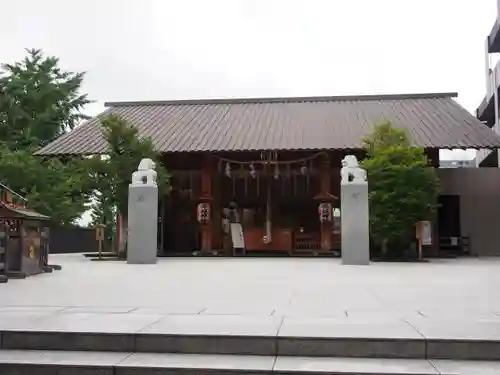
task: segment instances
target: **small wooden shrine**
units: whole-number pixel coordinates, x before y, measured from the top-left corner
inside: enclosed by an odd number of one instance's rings
[[[48,267],[49,235],[49,225],[50,218],[27,208],[26,205],[27,201],[4,185],[0,183],[0,236],[4,245],[0,247],[6,250],[2,254],[4,261],[5,269],[5,273],[8,278],[21,278],[43,272]]]

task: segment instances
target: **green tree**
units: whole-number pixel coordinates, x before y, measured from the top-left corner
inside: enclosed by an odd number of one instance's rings
[[[96,190],[94,193],[94,198],[92,203],[90,207],[91,213],[91,221],[88,227],[95,228],[99,225],[104,225],[104,229],[105,237],[104,245],[106,250],[111,250],[116,234],[116,208],[109,205],[106,199],[107,194],[102,194],[101,192]]]
[[[59,69],[57,57],[45,57],[40,50],[27,50],[27,55],[22,61],[11,64],[1,64],[0,69],[0,180],[17,192],[27,197],[30,208],[52,217],[56,223],[70,224],[85,211],[91,191],[91,187],[85,160],[78,158],[67,158],[62,159],[33,157],[34,152],[55,138],[74,128],[85,117],[81,112],[84,106],[89,103],[87,96],[79,93],[84,74],[68,72]]]
[[[105,160],[106,156],[96,155],[88,160],[89,169],[93,187],[93,191],[91,208],[91,221],[88,226],[95,228],[98,225],[104,225],[105,237],[105,246],[111,249],[116,233],[116,210],[114,196],[114,188],[109,182],[113,177],[113,173],[112,169],[113,165]]]
[[[140,161],[144,158],[151,158],[156,164],[159,192],[164,195],[170,191],[170,176],[160,161],[160,154],[156,152],[150,139],[139,136],[137,128],[118,116],[109,115],[101,119],[103,135],[108,145],[108,152],[105,157],[91,159],[91,168],[98,196],[94,200],[101,202],[99,215],[103,216],[115,207],[120,216],[122,225],[121,230],[123,240],[119,245],[120,252],[124,253],[126,249],[126,236],[128,228],[128,191],[131,181],[132,173],[136,171]]]
[[[85,105],[90,103],[86,94],[80,94],[80,88],[85,74],[61,71],[58,58],[50,56],[46,58],[40,49],[27,50],[27,55],[22,61],[11,64],[2,64],[0,72],[0,139],[4,141],[11,150],[41,148],[57,137],[74,128],[81,120],[87,118],[82,112]]]
[[[361,166],[367,170],[369,187],[370,211],[370,223],[371,235],[376,242],[381,245],[383,256],[401,256],[402,246],[408,243],[415,229],[415,224],[419,221],[431,219],[435,209],[439,192],[439,182],[435,169],[429,166],[424,149],[412,146],[406,131],[393,128],[390,122],[385,122],[376,126],[373,134],[364,140],[364,148],[367,156],[363,161]]]
[[[2,182],[18,193],[26,197],[30,208],[51,217],[55,223],[65,225],[73,223],[86,209],[86,204],[89,200],[91,189],[88,181],[84,177],[86,173],[86,164],[84,160],[73,159],[64,163],[57,159],[50,159],[43,161],[33,156],[30,150],[10,150],[4,145],[0,145],[0,175]]]

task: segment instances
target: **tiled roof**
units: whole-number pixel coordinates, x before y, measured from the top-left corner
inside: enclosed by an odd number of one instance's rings
[[[389,95],[367,96],[251,99],[227,99],[180,101],[106,103],[108,109],[100,115],[57,139],[37,153],[41,155],[60,154],[93,154],[106,152],[106,145],[101,134],[99,116],[115,113],[139,128],[140,135],[151,137],[157,150],[163,152],[230,151],[257,150],[355,149],[361,147],[361,140],[373,130],[375,124],[384,120],[390,120],[394,126],[406,129],[415,145],[432,148],[500,148],[500,137],[469,113],[454,100],[455,94],[416,94],[412,95]]]
[[[13,216],[20,217],[28,219],[33,219],[38,220],[47,221],[51,219],[50,217],[29,209],[21,207],[15,207],[11,205],[7,204],[3,202],[0,202],[0,207],[12,212]]]

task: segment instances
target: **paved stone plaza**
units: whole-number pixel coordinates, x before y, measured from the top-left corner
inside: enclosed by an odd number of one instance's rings
[[[236,373],[285,374],[305,373],[372,374],[423,374],[498,375],[500,371],[500,259],[433,260],[427,263],[375,263],[369,266],[341,266],[339,259],[254,258],[164,258],[155,265],[132,265],[115,261],[92,262],[80,255],[52,256],[51,263],[61,264],[64,270],[0,284],[0,370],[7,374],[17,374],[27,366],[40,371],[67,371],[72,374],[142,374],[151,367],[159,370],[189,369],[201,374],[231,369]],[[74,372],[77,367],[84,372]]]
[[[80,255],[53,255],[50,262],[64,266],[62,271],[35,276],[24,280],[12,280],[0,287],[0,311],[26,311],[51,314],[55,312],[72,313],[151,314],[179,314],[314,317],[355,318],[367,319],[418,318],[452,318],[472,320],[500,320],[500,258],[432,260],[428,263],[373,263],[369,266],[341,266],[339,259],[317,258],[304,259],[290,258],[161,258],[157,265],[131,265],[116,261],[93,262]]]

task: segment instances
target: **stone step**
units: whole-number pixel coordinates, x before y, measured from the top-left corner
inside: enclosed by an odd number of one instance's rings
[[[354,319],[306,318],[288,318],[269,316],[173,315],[162,316],[158,310],[122,308],[108,308],[94,309],[73,307],[64,309],[28,311],[6,310],[0,315],[0,340],[2,349],[139,352],[254,355],[316,357],[357,357],[472,360],[500,360],[500,321],[464,321],[417,319],[411,322],[395,319],[370,321]]]
[[[500,341],[468,340],[444,340],[406,339],[359,337],[342,337],[330,338],[281,336],[271,337],[246,335],[242,336],[224,334],[200,335],[184,334],[77,332],[61,331],[37,331],[7,330],[1,332],[1,349],[88,351],[159,353],[224,354],[282,356],[376,358],[452,359],[459,360],[500,360]]]
[[[211,374],[231,375],[236,374],[267,374],[290,375],[296,374],[377,375],[436,375],[440,374],[481,375],[496,375],[500,373],[500,362],[461,361],[439,360],[390,359],[350,358],[324,358],[224,355],[179,354],[161,353],[86,352],[62,351],[44,351],[0,350],[0,374],[5,375],[44,375],[48,374],[69,375],[131,375],[194,374],[198,375]]]

